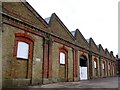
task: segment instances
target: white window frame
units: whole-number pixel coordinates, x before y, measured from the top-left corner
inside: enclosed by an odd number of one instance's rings
[[[28,44],[25,42],[20,41],[18,42],[17,53],[17,58],[28,59],[29,51],[29,44]]]
[[[60,64],[65,64],[65,58],[66,56],[64,52],[60,52]]]

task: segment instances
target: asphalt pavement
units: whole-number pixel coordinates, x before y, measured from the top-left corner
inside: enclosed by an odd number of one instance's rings
[[[119,83],[118,83],[120,80],[119,81],[118,77],[108,77],[106,78],[101,78],[97,79],[87,80],[75,82],[65,82],[55,83],[43,85],[35,86],[29,86],[29,88],[119,88]]]

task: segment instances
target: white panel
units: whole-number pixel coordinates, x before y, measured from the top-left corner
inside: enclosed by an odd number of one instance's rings
[[[87,80],[88,78],[87,71],[87,67],[80,67],[80,80]]]
[[[29,47],[29,45],[27,43],[23,42],[18,42],[17,57],[18,58],[28,59]]]
[[[106,68],[105,67],[104,63],[102,63],[102,69]]]
[[[65,54],[62,52],[60,52],[60,64],[65,64]]]
[[[94,61],[94,68],[96,68],[96,61]]]

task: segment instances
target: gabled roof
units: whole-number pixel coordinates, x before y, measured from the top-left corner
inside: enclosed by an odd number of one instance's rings
[[[76,29],[74,33],[72,32],[73,33],[76,40],[76,44],[88,50],[89,50],[89,44],[86,40],[82,34],[79,30],[80,29]]]
[[[92,38],[88,38],[90,39],[87,41],[89,41],[90,49],[92,52],[99,54],[99,50],[97,46]]]
[[[109,52],[107,48],[105,48],[105,53],[107,58],[111,59],[110,53]]]
[[[34,8],[27,2],[21,2],[23,1],[19,2],[3,2],[2,5],[3,7],[2,8],[4,13],[11,16],[16,18],[22,21],[31,25],[33,25],[43,30],[43,29],[46,30],[47,30],[48,26],[48,25],[44,19],[34,10],[36,9],[32,9]]]
[[[99,44],[98,47],[100,54],[100,55],[104,57],[105,56],[105,52],[101,44]]]
[[[113,51],[110,51],[110,55],[113,60],[115,60],[115,55],[114,57]]]
[[[73,42],[74,42],[75,39],[68,29],[60,19],[55,13],[53,13],[50,19],[49,24],[50,29],[51,33],[52,33],[68,41]]]

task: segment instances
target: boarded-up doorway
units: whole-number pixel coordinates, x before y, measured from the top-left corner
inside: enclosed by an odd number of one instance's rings
[[[87,58],[85,56],[81,56],[80,58],[80,62],[79,66],[80,70],[80,80],[87,80],[88,79],[88,75],[87,70],[88,69],[87,66]]]

